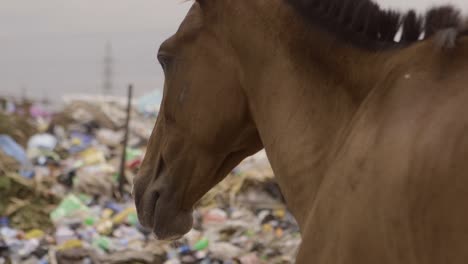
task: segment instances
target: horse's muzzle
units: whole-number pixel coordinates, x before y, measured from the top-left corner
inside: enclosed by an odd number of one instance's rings
[[[151,168],[143,167],[139,174],[134,181],[134,195],[137,212],[140,223],[145,227],[152,230],[155,236],[161,240],[170,240],[177,239],[190,230],[193,222],[191,210],[182,210],[180,206],[180,200],[175,196],[176,190],[174,187],[164,183],[169,177],[167,168],[163,159],[160,156],[157,165]]]

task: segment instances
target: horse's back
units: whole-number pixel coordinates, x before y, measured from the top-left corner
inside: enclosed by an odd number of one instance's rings
[[[433,65],[446,67],[429,71],[411,67],[401,74],[387,91],[376,95],[364,104],[347,140],[323,182],[308,221],[307,229],[303,231],[304,245],[298,257],[299,263],[392,263],[466,263],[468,259],[468,212],[465,205],[468,199],[468,109],[468,45],[462,51],[466,64],[458,57],[451,60],[440,59],[447,65]]]

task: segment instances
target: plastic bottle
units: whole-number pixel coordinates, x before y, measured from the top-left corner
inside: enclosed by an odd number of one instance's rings
[[[189,254],[191,251],[190,247],[186,245],[184,245],[178,248],[179,255],[180,254]]]
[[[193,247],[194,250],[199,251],[206,249],[209,245],[209,240],[207,238],[203,238],[197,242]]]

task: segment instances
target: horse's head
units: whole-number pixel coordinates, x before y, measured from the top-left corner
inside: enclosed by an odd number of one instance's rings
[[[255,126],[251,118],[247,100],[242,89],[239,66],[235,56],[228,43],[216,33],[216,25],[206,22],[207,16],[199,3],[195,3],[189,12],[176,34],[162,44],[158,54],[158,58],[165,72],[164,94],[159,116],[149,142],[147,152],[139,173],[134,182],[134,194],[139,217],[143,225],[152,229],[159,239],[174,239],[189,231],[192,226],[192,209],[195,203],[208,191],[221,180],[243,159],[261,149],[261,143]]]

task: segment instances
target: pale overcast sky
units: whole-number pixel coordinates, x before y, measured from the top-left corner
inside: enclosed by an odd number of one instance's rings
[[[156,51],[160,43],[174,32],[190,7],[190,3],[182,0],[13,0],[0,0],[0,94],[20,95],[23,88],[30,96],[57,98],[66,93],[87,93],[100,91],[102,81],[103,63],[106,42],[110,41],[113,47],[115,79],[115,94],[124,94],[126,83],[134,81],[138,95],[162,87],[163,79],[160,68],[156,61]],[[468,8],[467,0],[378,0],[382,5],[403,9],[412,7],[422,11],[432,5],[450,3],[460,6],[466,12]]]

